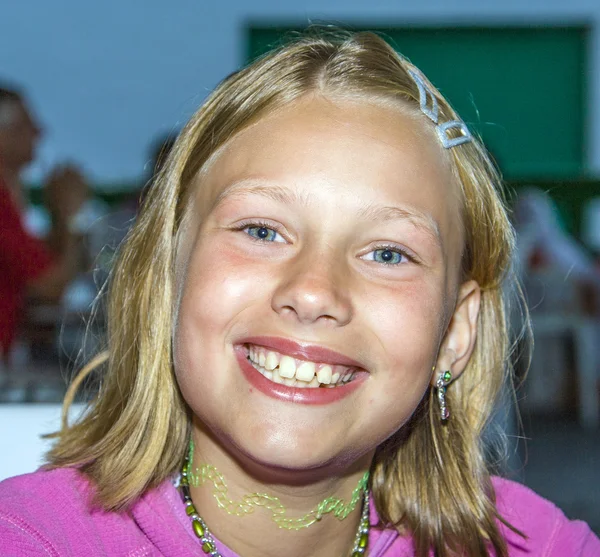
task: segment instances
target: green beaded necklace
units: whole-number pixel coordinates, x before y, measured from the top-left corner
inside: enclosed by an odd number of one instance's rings
[[[222,557],[218,551],[213,537],[202,518],[198,514],[191,498],[189,487],[188,473],[190,463],[187,455],[182,466],[180,484],[186,509],[186,513],[191,519],[194,533],[200,540],[202,551],[206,554],[212,557]],[[361,518],[350,557],[360,557],[364,555],[367,549],[370,523],[369,518],[369,496],[368,491],[364,491],[364,497]]]

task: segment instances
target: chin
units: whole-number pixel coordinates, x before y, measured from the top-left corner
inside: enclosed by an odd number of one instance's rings
[[[351,443],[352,450],[338,446],[330,436],[306,435],[297,435],[284,430],[278,430],[267,436],[263,435],[259,438],[250,439],[246,437],[239,441],[235,440],[228,444],[234,453],[234,457],[241,462],[244,467],[256,474],[266,473],[273,482],[276,477],[283,483],[291,481],[302,481],[303,477],[308,481],[341,473],[350,467],[369,451],[369,447],[364,447],[360,453],[355,443]]]

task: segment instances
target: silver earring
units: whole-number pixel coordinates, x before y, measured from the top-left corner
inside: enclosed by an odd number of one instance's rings
[[[440,412],[440,416],[443,423],[449,419],[450,415],[447,405],[446,398],[446,391],[448,386],[452,379],[452,374],[449,370],[440,374],[436,382],[437,395]]]

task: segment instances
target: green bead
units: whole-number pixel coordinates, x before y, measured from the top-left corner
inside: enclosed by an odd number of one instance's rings
[[[186,507],[186,513],[189,517],[190,516],[195,513],[196,513],[196,510],[193,504],[191,504]]]
[[[210,552],[215,550],[215,547],[213,543],[209,541],[205,541],[201,546],[203,551],[208,554]]]
[[[194,532],[199,537],[197,538],[202,538],[205,534],[205,529],[202,524],[199,521],[195,520],[192,523]]]
[[[443,376],[443,378],[445,382],[449,382],[452,378],[452,375],[450,371],[446,371]]]
[[[358,547],[362,549],[366,548],[368,544],[368,534],[362,534],[359,540]]]

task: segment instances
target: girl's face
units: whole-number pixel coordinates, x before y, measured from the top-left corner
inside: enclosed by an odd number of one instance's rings
[[[287,469],[343,468],[363,456],[368,457],[376,446],[399,429],[414,412],[431,382],[433,364],[463,366],[468,358],[477,309],[475,288],[458,285],[462,237],[459,199],[443,149],[438,144],[432,129],[395,109],[368,104],[308,98],[268,116],[236,136],[214,158],[199,180],[196,210],[188,222],[180,248],[178,283],[180,299],[174,339],[175,369],[182,393],[200,422],[224,448],[258,464]],[[458,334],[448,332],[456,321]]]

